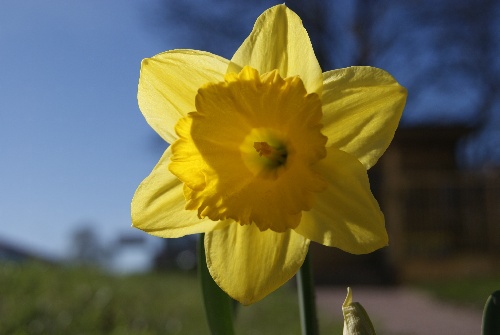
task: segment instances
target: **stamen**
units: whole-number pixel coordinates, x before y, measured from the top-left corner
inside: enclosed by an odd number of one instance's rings
[[[259,154],[259,156],[263,156],[268,157],[276,150],[272,147],[266,142],[254,142],[254,147]]]
[[[287,153],[285,149],[281,148],[275,148],[271,146],[266,142],[254,142],[254,149],[258,152],[260,157],[264,156],[264,157],[273,162],[276,166],[283,165],[285,162],[287,157]]]

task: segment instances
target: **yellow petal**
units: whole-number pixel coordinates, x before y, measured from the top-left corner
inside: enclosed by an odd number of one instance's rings
[[[308,93],[316,93],[321,95],[322,85],[322,72],[311,44],[309,37],[298,16],[284,5],[277,5],[265,11],[257,20],[251,33],[236,52],[231,60],[228,72],[239,73],[244,66],[248,65],[256,69],[261,73],[269,72],[275,69],[279,69],[279,74],[284,78],[298,75],[302,79]]]
[[[387,245],[388,239],[384,223],[384,218],[375,199],[370,191],[367,173],[362,164],[354,157],[346,153],[331,147],[328,150],[326,158],[317,164],[316,169],[328,182],[328,186],[325,191],[317,193],[314,206],[311,210],[302,212],[302,219],[295,231],[309,239],[328,246],[333,246],[353,254],[362,254],[371,252]]]
[[[352,67],[323,73],[324,83],[322,99],[324,116],[323,121],[324,127],[322,131],[328,138],[327,146],[332,146],[356,156],[367,169],[374,165],[386,149],[392,140],[404,107],[407,94],[406,89],[399,85],[393,77],[383,70],[371,67]]]
[[[270,230],[262,232],[254,225],[241,226],[235,223],[230,225],[223,229],[210,232],[205,235],[205,245],[208,269],[216,282],[226,293],[243,304],[247,305],[256,302],[275,290],[289,280],[298,271],[304,260],[308,249],[309,241],[291,230],[284,233],[276,233]]]
[[[170,160],[171,153],[170,146],[165,152],[151,173],[140,185],[136,191],[131,204],[132,225],[152,235],[168,238],[180,237],[191,234],[207,232],[224,226],[227,222],[219,222],[199,219],[195,211],[189,211],[184,209],[185,201],[183,193],[183,183],[169,171],[167,167]]]
[[[143,114],[149,124],[162,138],[171,144],[177,137],[174,130],[175,123],[182,117],[195,110],[195,97],[199,88],[208,82],[219,81],[223,80],[229,61],[221,57],[205,52],[193,50],[171,50],[142,61],[138,90],[138,103]]]

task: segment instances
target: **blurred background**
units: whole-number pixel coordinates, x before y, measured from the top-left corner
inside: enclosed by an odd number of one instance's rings
[[[192,292],[196,237],[173,240],[156,239],[131,228],[129,204],[137,186],[147,176],[167,146],[146,123],[137,106],[136,96],[140,61],[168,49],[183,48],[206,50],[229,59],[250,31],[260,12],[282,1],[198,0],[43,1],[25,0],[0,2],[0,265],[1,269],[0,288],[0,333],[15,333],[14,329],[24,329],[24,333],[79,333],[90,321],[96,333],[156,334],[156,325],[169,334],[207,333],[207,328],[193,329],[183,319],[193,313],[185,301],[198,305],[198,296]],[[321,286],[352,285],[411,285],[442,297],[478,306],[491,286],[500,287],[498,268],[500,252],[500,109],[500,2],[492,0],[419,0],[391,1],[293,0],[285,3],[301,16],[324,71],[355,65],[372,65],[389,71],[409,92],[403,118],[390,149],[370,172],[372,188],[385,214],[390,238],[390,247],[366,256],[353,256],[334,249],[312,246],[316,282]],[[250,309],[242,317],[241,333],[261,334],[251,319],[263,317]],[[179,309],[151,301],[160,297],[184,308],[186,315],[177,315]],[[152,311],[172,309],[174,317],[151,319]],[[181,282],[187,284],[186,297],[167,290]],[[294,294],[286,290],[267,304],[284,301]],[[82,312],[75,305],[93,304],[96,312]],[[324,321],[325,327],[339,328],[335,321]],[[295,323],[295,312],[284,313]],[[468,283],[455,283],[462,278]]]

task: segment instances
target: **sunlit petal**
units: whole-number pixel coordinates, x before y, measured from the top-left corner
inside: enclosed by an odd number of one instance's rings
[[[304,260],[308,249],[309,241],[300,235],[291,230],[284,233],[277,233],[270,230],[262,232],[254,225],[241,226],[237,224],[230,224],[226,228],[210,232],[205,235],[205,245],[208,268],[213,278],[222,289],[235,299],[246,305],[256,302],[278,288],[291,278],[298,271]]]
[[[247,64],[262,73],[267,73],[277,68],[281,77],[301,76],[308,93],[313,93],[321,94],[322,86],[322,71],[315,55],[307,32],[303,26],[300,17],[284,5],[277,5],[265,11],[257,20],[251,33],[232,57],[228,71],[238,73]]]
[[[184,210],[185,202],[183,191],[183,183],[169,171],[167,167],[170,160],[171,153],[170,146],[165,152],[149,176],[145,178],[136,191],[131,205],[132,225],[152,235],[168,238],[179,237],[186,235],[207,232],[224,226],[227,222],[204,220],[200,220],[194,211],[190,211]]]
[[[351,67],[323,73],[324,85],[322,98],[323,106],[323,132],[328,138],[327,146],[333,146],[357,157],[367,169],[374,165],[389,145],[392,140],[400,119],[405,103],[407,94],[406,89],[399,85],[391,75],[383,70],[371,67]]]
[[[193,50],[171,50],[142,61],[138,90],[138,101],[140,109],[150,126],[165,140],[171,144],[177,137],[174,130],[176,122],[182,117],[195,110],[195,97],[198,90],[204,83],[223,80],[228,64],[228,60],[218,56],[205,52]]]
[[[346,153],[332,147],[328,149],[327,158],[323,160],[316,166],[317,170],[328,182],[328,188],[324,191],[316,194],[316,203],[310,211],[303,212],[302,221],[295,231],[309,239],[328,246],[336,247],[353,254],[362,254],[371,252],[387,245],[388,239],[384,223],[384,218],[376,200],[371,193],[366,169],[356,158]]]

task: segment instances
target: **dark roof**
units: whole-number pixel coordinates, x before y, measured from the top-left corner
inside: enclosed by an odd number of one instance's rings
[[[455,143],[462,138],[472,133],[475,129],[475,128],[464,126],[441,126],[424,126],[402,127],[398,128],[395,134],[394,141],[395,143],[405,145],[434,145],[438,143],[448,144],[450,145]]]

